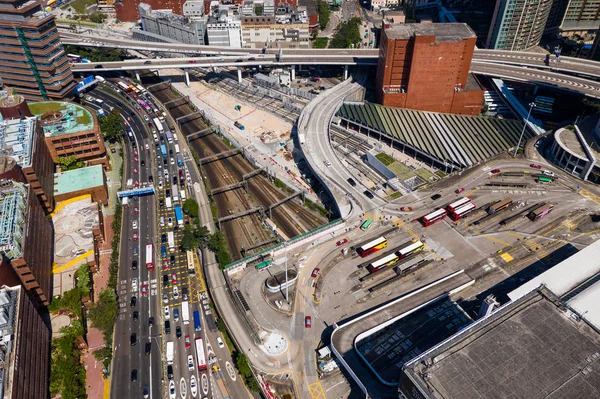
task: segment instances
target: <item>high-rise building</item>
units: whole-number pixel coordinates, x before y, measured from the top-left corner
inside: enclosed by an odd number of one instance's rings
[[[147,41],[152,41],[173,42],[200,45],[205,45],[205,39],[206,19],[201,15],[191,18],[174,14],[169,10],[153,10],[149,4],[145,3],[139,5],[142,24],[142,30],[134,30],[133,34],[135,38]],[[192,10],[194,12],[203,11],[203,3],[201,8],[197,6],[198,2],[195,2],[196,8]],[[190,6],[184,10],[190,12]]]
[[[600,27],[600,0],[554,0],[546,26],[546,32],[558,33],[559,32],[568,34],[573,33],[577,33],[582,36],[589,31],[597,31]]]
[[[538,45],[543,34],[553,2],[552,0],[497,0],[491,22],[486,43],[486,48],[514,51],[520,51],[529,49]]]
[[[0,0],[0,28],[1,32],[0,49],[0,78],[5,85],[15,88],[18,93],[29,99],[39,100],[60,99],[70,95],[76,84],[67,58],[63,48],[53,15],[43,10],[42,0]]]
[[[476,41],[476,34],[464,23],[429,24],[385,24],[382,30],[376,81],[378,100],[382,105],[428,111],[476,115],[480,112],[483,102],[483,92],[473,76],[469,74],[470,65]]]
[[[46,399],[49,395],[50,331],[22,288],[18,285],[14,287],[1,286],[0,291],[0,360],[0,397],[7,399],[19,399],[23,398],[38,399]]]

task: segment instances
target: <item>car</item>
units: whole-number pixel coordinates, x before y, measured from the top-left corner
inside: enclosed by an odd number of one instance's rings
[[[179,321],[179,311],[177,307],[174,307],[173,310],[174,321],[177,322]]]
[[[194,370],[194,362],[193,357],[192,355],[188,355],[187,360],[188,365],[188,369],[191,371]]]
[[[173,225],[173,221],[172,217],[169,217],[167,220],[167,225],[170,227],[174,226]]]
[[[197,60],[188,60],[188,63],[197,63]]]
[[[130,307],[133,308],[136,306],[137,298],[136,296],[132,296],[130,302]]]
[[[175,284],[177,283],[177,276],[175,272],[173,272],[171,276],[172,279],[172,283]]]
[[[179,340],[182,336],[182,331],[181,326],[177,326],[176,329],[176,336]]]
[[[135,261],[132,261],[132,270],[137,270],[137,261],[133,260]]]
[[[134,208],[134,214],[139,214],[139,208],[140,207],[136,206]]]
[[[329,160],[325,160],[324,162],[327,167],[331,167],[332,164],[331,163]]]
[[[413,210],[413,208],[408,206],[404,206],[399,209],[404,212],[409,212]]]
[[[166,158],[164,159],[163,160],[163,165],[165,165],[165,167],[168,163]]]
[[[169,270],[169,263],[165,258],[163,261],[163,270]]]
[[[435,195],[431,196],[431,199],[435,201],[436,200],[442,197],[442,195],[440,194],[433,194]]]
[[[132,313],[132,317],[133,321],[137,321],[139,319],[139,315],[138,311],[135,311]]]
[[[148,399],[149,397],[149,388],[148,386],[144,386],[143,391],[143,397],[144,399]]]
[[[167,375],[169,380],[173,380],[173,369],[172,365],[168,365],[167,370]]]
[[[174,286],[176,287],[173,287],[173,297],[174,299],[178,299],[179,298],[179,294],[178,287]]]
[[[165,328],[165,332],[166,334],[170,334],[171,330],[170,325],[170,321],[166,320],[165,320],[164,324]]]
[[[496,174],[501,173],[501,170],[499,169],[494,169],[490,172],[493,174]]]
[[[217,337],[216,340],[219,347],[220,348],[224,348],[224,344],[223,340],[219,337]]]
[[[138,252],[138,248],[137,247],[133,247],[132,252],[134,256],[137,256]]]
[[[152,64],[152,61],[150,60],[146,60],[144,63],[145,65]]]
[[[162,181],[159,181],[158,185],[159,189],[161,189],[162,191],[163,185]],[[160,202],[162,203],[163,200],[161,198]],[[161,206],[162,208],[162,205]]]
[[[139,182],[137,179],[134,183],[134,187],[139,187]]]
[[[336,242],[336,246],[341,246],[347,243],[348,241],[347,237],[342,239]]]
[[[137,229],[138,228],[138,224],[137,220],[134,220],[132,223],[132,227],[133,229]]]
[[[347,181],[351,186],[355,187],[356,185],[356,183],[354,179],[350,178],[348,178]]]
[[[173,176],[173,179],[172,180],[174,185],[176,185],[178,183],[177,178],[177,176]]]
[[[175,257],[176,256],[172,255],[170,257],[170,262],[171,266],[174,266],[175,264]]]
[[[362,193],[367,197],[367,198],[372,199],[374,198],[373,194],[370,191],[366,190]]]
[[[170,317],[170,313],[169,308],[170,307],[166,306],[164,308],[164,317],[165,319],[169,319]]]
[[[173,165],[175,164],[174,158],[172,157],[170,157],[170,164]]]
[[[148,181],[151,183],[153,183],[154,180],[152,175],[149,175],[148,177]]]
[[[162,234],[161,237],[161,243],[166,243],[167,241],[167,236],[166,234]]]
[[[133,369],[131,372],[131,381],[133,382],[137,381],[137,369]]]
[[[185,335],[185,347],[188,348],[191,346],[190,336],[189,335]]]
[[[547,176],[553,177],[556,175],[551,171],[547,170],[543,170],[542,173]]]
[[[184,174],[182,169],[179,169],[178,174],[179,174],[179,178],[182,179],[184,178]]]
[[[311,328],[312,324],[311,316],[305,316],[305,328]]]
[[[165,179],[168,179],[169,174],[168,170],[165,169],[164,174]]]
[[[132,278],[131,285],[131,290],[133,293],[137,292],[138,288],[138,282],[137,278]]]
[[[138,240],[138,233],[139,232],[135,231],[133,233],[133,240],[136,241]]]
[[[151,342],[147,342],[145,345],[145,355],[150,355],[151,349]]]
[[[163,295],[163,303],[166,303],[164,304],[168,303],[169,299],[168,300],[168,296],[165,292]]]
[[[531,168],[540,169],[542,168],[542,166],[538,164],[530,164],[530,166]]]
[[[151,327],[154,325],[154,317],[149,317],[149,318],[148,322],[150,328]]]
[[[187,301],[188,299],[188,294],[187,287],[182,287],[182,297],[183,301]]]
[[[138,174],[138,169],[137,168],[133,168],[133,172],[134,174]]]
[[[169,279],[168,274],[164,274],[163,277],[163,287],[166,288],[169,286]]]
[[[253,61],[257,59],[254,57],[250,57],[249,56],[248,61]]]
[[[169,398],[172,399],[176,399],[176,393],[175,384],[173,380],[171,380],[169,384]],[[196,61],[194,60],[193,60],[194,62]]]
[[[239,62],[243,62],[243,59],[238,59],[234,62],[238,63]]]
[[[148,115],[144,115],[143,117],[146,122],[150,121],[149,120],[149,119]]]
[[[141,165],[144,166],[145,166],[145,161],[142,159],[140,162]]]
[[[137,343],[137,337],[136,333],[132,333],[130,336],[130,342],[131,346],[135,346]]]
[[[144,283],[141,288],[141,292],[142,296],[147,296],[148,294],[148,285],[145,283]]]
[[[195,398],[197,394],[197,389],[196,378],[193,374],[190,379],[190,391],[193,398]]]
[[[314,268],[311,274],[312,279],[313,278],[316,278],[318,275],[320,271],[320,268]]]
[[[459,188],[455,190],[455,194],[459,194],[465,191],[465,189],[466,188],[463,187]]]
[[[183,178],[181,178],[180,181],[180,188],[184,189],[183,188],[185,187],[185,183]]]
[[[224,62],[224,59],[223,58],[219,58],[218,57],[217,62]]]

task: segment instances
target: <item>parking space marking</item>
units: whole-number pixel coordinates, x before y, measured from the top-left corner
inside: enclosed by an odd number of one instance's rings
[[[326,396],[321,383],[319,382],[315,382],[317,383],[309,384],[309,391],[312,399],[326,399]]]
[[[503,260],[507,263],[508,263],[515,259],[508,253],[506,252],[500,255]]]
[[[504,241],[498,239],[494,237],[487,235],[481,235],[481,236],[486,238],[494,242],[501,244],[506,247],[507,246],[511,245],[510,244]]]
[[[583,189],[579,191],[579,194],[592,201],[596,203],[596,204],[600,204],[600,196],[598,196],[588,191],[588,190]]]

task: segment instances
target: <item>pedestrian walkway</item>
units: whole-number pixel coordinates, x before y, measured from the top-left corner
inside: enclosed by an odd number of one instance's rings
[[[110,144],[107,148],[107,153],[110,161],[111,169],[110,171],[106,172],[108,191],[108,205],[103,207],[103,213],[105,216],[110,215],[114,215],[114,204],[118,201],[117,192],[121,189],[122,183],[120,174],[122,159],[120,152],[122,148],[119,144]],[[114,153],[110,150],[112,148],[116,149]]]

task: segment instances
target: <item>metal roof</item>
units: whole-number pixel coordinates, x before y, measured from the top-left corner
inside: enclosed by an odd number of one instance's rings
[[[381,106],[376,104],[364,103],[366,104],[344,104],[338,112],[338,116],[349,121],[369,127],[373,130],[386,135],[422,152],[441,163],[447,163],[462,167],[467,167],[494,156],[508,149],[517,145],[524,124],[514,120],[497,119],[485,117],[439,113]],[[526,129],[523,142],[533,136]]]

